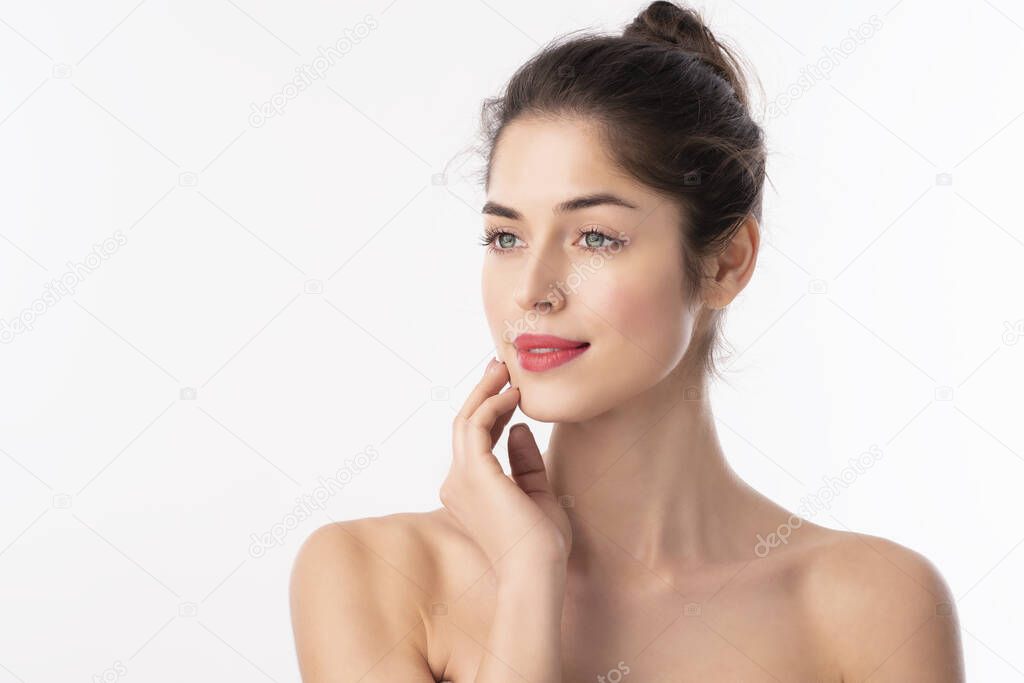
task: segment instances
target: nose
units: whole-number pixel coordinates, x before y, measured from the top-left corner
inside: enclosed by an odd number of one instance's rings
[[[514,297],[517,304],[524,311],[536,310],[540,313],[549,313],[565,307],[567,293],[561,279],[562,265],[558,258],[544,255],[538,256],[536,252],[530,254],[526,260]]]

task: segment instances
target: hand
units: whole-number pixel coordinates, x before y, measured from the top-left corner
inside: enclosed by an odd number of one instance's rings
[[[449,472],[440,489],[441,502],[482,550],[500,578],[505,571],[536,567],[541,570],[560,565],[564,570],[572,543],[572,530],[568,516],[553,494],[537,443],[526,424],[516,425],[510,430],[508,444],[511,478],[506,475],[492,450],[519,403],[520,395],[516,386],[497,393],[510,379],[506,364],[492,359],[481,380],[471,393],[453,423],[453,458]]]

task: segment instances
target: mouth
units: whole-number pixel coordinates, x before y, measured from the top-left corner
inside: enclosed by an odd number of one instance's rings
[[[516,338],[514,343],[517,350],[517,357],[520,367],[530,372],[542,372],[562,365],[582,355],[591,346],[589,342],[567,339],[550,335],[541,335],[523,334]]]

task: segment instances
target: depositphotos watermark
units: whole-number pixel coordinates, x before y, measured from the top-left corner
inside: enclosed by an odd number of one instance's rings
[[[1007,320],[1003,322],[1004,329],[1001,338],[1004,344],[1010,346],[1017,344],[1022,339],[1024,339],[1024,318],[1012,322]]]
[[[48,310],[60,302],[62,298],[74,294],[76,287],[91,273],[100,267],[102,263],[127,243],[127,236],[118,229],[113,235],[94,245],[91,252],[78,262],[66,261],[67,270],[59,277],[50,281],[45,285],[43,293],[17,315],[10,319],[0,318],[0,343],[5,344],[11,343],[17,335],[32,330],[36,320]]]
[[[848,37],[842,39],[837,46],[822,47],[823,56],[814,62],[806,65],[801,70],[801,76],[787,87],[768,104],[765,117],[770,121],[786,114],[791,104],[814,87],[817,82],[830,79],[832,72],[861,45],[873,36],[883,25],[882,20],[876,15],[871,15],[868,20],[855,29],[850,29]]]
[[[126,677],[128,672],[126,665],[119,660],[115,660],[114,664],[110,667],[98,674],[94,674],[91,679],[95,683],[114,683],[121,678]]]
[[[278,522],[272,525],[268,531],[258,535],[254,533],[250,535],[249,555],[254,558],[261,558],[269,549],[283,544],[290,531],[296,528],[304,521],[313,516],[315,510],[326,510],[326,502],[334,495],[339,492],[357,475],[368,468],[379,456],[379,452],[372,446],[367,446],[365,450],[359,453],[353,458],[346,459],[342,467],[330,478],[317,477],[319,484],[311,492],[295,498],[296,506]]]
[[[628,242],[624,233],[619,232],[614,245],[595,253],[590,256],[587,264],[573,263],[572,270],[564,283],[560,280],[554,283],[550,288],[555,298],[560,299],[576,291],[589,275],[601,269],[605,263],[615,257]],[[506,328],[502,334],[504,340],[511,343],[516,337],[525,332],[536,329],[539,318],[547,313],[531,309],[525,315],[513,322],[506,319],[504,323]],[[547,310],[554,310],[553,306]]]
[[[760,559],[766,557],[772,548],[787,544],[793,531],[801,526],[804,520],[830,508],[832,502],[840,493],[880,460],[883,455],[881,448],[874,444],[865,452],[848,459],[849,465],[840,470],[839,476],[823,477],[825,484],[813,494],[802,498],[796,513],[792,514],[787,521],[765,537],[758,532],[754,552]]]
[[[289,102],[297,97],[300,92],[308,88],[315,80],[322,79],[329,69],[333,66],[357,44],[366,38],[379,25],[374,15],[366,15],[363,20],[351,28],[344,29],[343,36],[327,47],[317,46],[318,55],[308,64],[303,64],[295,68],[297,75],[263,103],[251,103],[251,112],[248,120],[251,127],[260,128],[268,118],[281,115]]]
[[[625,676],[629,674],[631,670],[629,666],[622,660],[620,660],[616,667],[612,668],[605,674],[597,674],[597,683],[618,683],[623,680]]]

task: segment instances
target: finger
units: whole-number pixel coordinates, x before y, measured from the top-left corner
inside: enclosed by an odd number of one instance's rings
[[[461,411],[457,413],[453,423],[452,441],[453,449],[453,464],[461,465],[463,461],[463,453],[466,447],[464,436],[466,423],[481,403],[489,397],[495,395],[501,387],[508,382],[508,371],[503,362],[499,363],[496,358],[492,358],[485,369],[483,377],[474,388],[465,402]],[[500,435],[499,431],[488,450],[492,449]]]
[[[453,465],[460,466],[465,463],[465,453],[485,451],[492,452],[505,427],[513,415],[518,404],[516,399],[509,400],[508,394],[512,387],[508,387],[504,392],[488,398],[484,401],[501,399],[497,409],[497,416],[493,418],[493,426],[488,428],[486,422],[487,418],[481,418],[478,424],[471,424],[468,418],[457,415],[454,420],[452,429]],[[482,446],[479,435],[480,430],[487,432],[489,442]]]
[[[505,364],[492,359],[485,370],[484,375],[468,396],[458,415],[468,420],[479,407],[484,400],[498,392],[509,380],[509,373]]]
[[[519,391],[517,387],[509,387],[495,396],[485,399],[469,419],[464,424],[463,444],[470,454],[483,452],[489,453],[493,447],[491,441],[491,431],[496,424],[499,416],[514,409],[518,405]]]
[[[512,418],[518,403],[512,406],[509,410],[499,415],[496,420],[494,427],[490,431],[491,442],[490,447],[493,450],[506,426]]]
[[[510,430],[508,440],[508,449],[510,468],[512,477],[524,492],[528,494],[540,492],[552,493],[552,489],[546,473],[546,467],[535,439],[529,427],[523,423],[518,423]]]
[[[456,415],[452,423],[452,466],[457,467],[461,465],[464,459],[464,441],[463,437],[465,420],[460,416]]]

